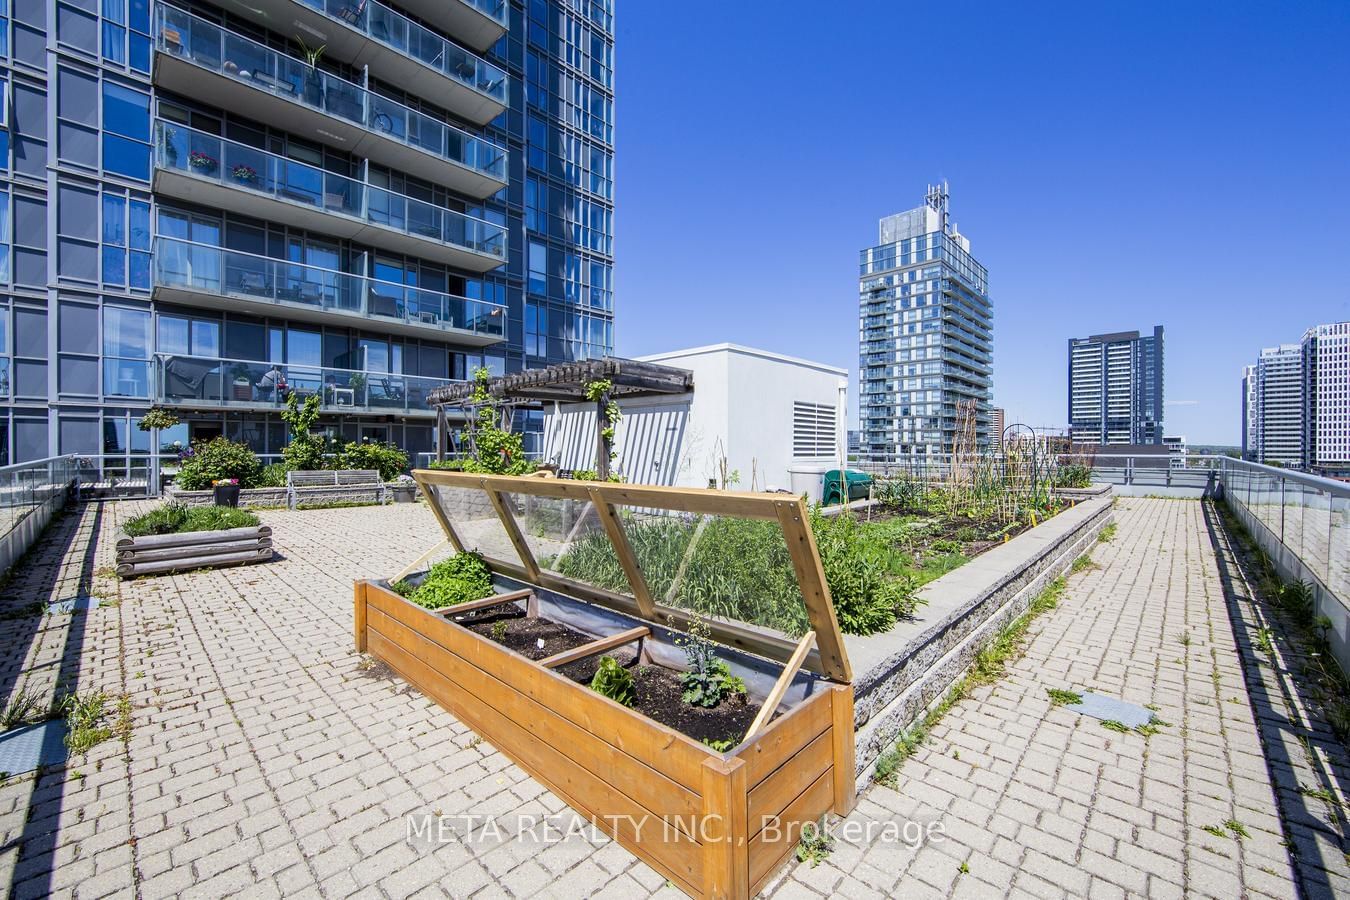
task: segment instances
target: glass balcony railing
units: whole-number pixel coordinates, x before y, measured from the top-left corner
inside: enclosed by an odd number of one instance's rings
[[[503,339],[507,309],[500,305],[415,287],[183,240],[161,236],[155,238],[152,269],[154,286],[245,299],[439,328],[455,328],[485,337]]]
[[[505,183],[508,155],[502,148],[366,89],[184,11],[160,4],[156,6],[156,50],[187,60],[200,67],[297,104],[358,125],[391,140],[416,148]]]
[[[259,193],[269,198],[312,207],[318,211],[342,215],[411,235],[465,248],[506,262],[507,229],[499,225],[377,187],[300,162],[164,120],[156,120],[156,166],[237,189]]]
[[[504,27],[508,25],[507,8],[506,0],[461,0],[461,1],[500,23]]]
[[[466,86],[475,90],[505,106],[508,102],[509,80],[506,72],[380,3],[373,0],[297,0],[332,19],[343,22],[375,41],[393,49]]]
[[[454,384],[454,380],[339,368],[197,356],[159,354],[155,361],[155,402],[176,405],[222,407],[281,408],[293,393],[303,399],[318,395],[323,410],[332,413],[373,411],[432,414],[426,398],[434,388]]]

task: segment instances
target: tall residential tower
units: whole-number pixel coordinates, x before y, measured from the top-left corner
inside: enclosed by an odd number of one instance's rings
[[[1304,416],[1305,393],[1302,344],[1285,344],[1262,350],[1257,365],[1257,444],[1255,458],[1262,462],[1271,462],[1300,469],[1304,464]]]
[[[424,400],[431,389],[483,366],[498,372],[609,352],[611,347],[613,31],[611,0],[406,0],[106,1],[71,5],[15,0],[11,42],[0,43],[10,114],[0,138],[0,227],[6,239],[0,252],[0,451],[14,461],[59,453],[104,454],[105,472],[142,465],[151,448],[135,423],[152,404],[173,408],[184,421],[163,435],[164,447],[222,434],[274,455],[288,439],[276,411],[287,394],[321,397],[324,429],[346,439],[392,440],[411,451],[431,450],[434,419]]]
[[[1157,325],[1150,336],[1137,331],[1113,333],[1070,339],[1068,343],[1069,415],[1071,437],[1074,442],[1098,444],[1163,444],[1163,327]]]
[[[988,444],[992,370],[992,313],[986,269],[971,256],[969,240],[949,221],[947,188],[943,185],[929,188],[924,206],[880,220],[879,245],[860,252],[860,308],[861,454],[875,458],[950,453],[962,433],[972,428],[979,445]]]

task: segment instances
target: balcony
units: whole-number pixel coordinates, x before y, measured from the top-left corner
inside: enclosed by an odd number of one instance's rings
[[[434,388],[454,384],[454,380],[325,367],[238,360],[222,358],[158,354],[154,362],[154,402],[177,407],[215,410],[226,408],[257,410],[278,410],[284,407],[290,394],[319,397],[323,411],[330,414],[370,413],[435,416],[426,398]]]
[[[400,5],[418,17],[442,29],[469,47],[479,52],[484,52],[494,45],[508,29],[508,0],[401,0]]]
[[[504,227],[252,147],[159,119],[155,131],[155,164],[153,185],[155,192],[208,206],[362,242],[368,245],[439,262],[480,274],[506,263],[507,233]]]
[[[280,23],[292,23],[280,30],[298,33],[309,46],[326,46],[326,55],[358,67],[367,66],[371,74],[421,97],[434,98],[437,104],[478,125],[489,123],[508,107],[509,81],[507,73],[375,0],[226,0],[227,8],[266,27],[278,28]]]
[[[417,337],[435,336],[462,346],[482,347],[505,340],[506,307],[495,304],[342,272],[161,236],[155,238],[152,269],[153,299],[215,310],[226,308],[257,316],[282,315],[291,320],[370,328]]]
[[[374,161],[476,199],[489,197],[507,185],[507,151],[493,144],[240,35],[178,9],[157,4],[154,84]]]

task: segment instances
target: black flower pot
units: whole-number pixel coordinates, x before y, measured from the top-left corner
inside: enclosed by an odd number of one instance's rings
[[[220,506],[237,507],[240,495],[240,485],[215,485],[213,491],[215,505]]]

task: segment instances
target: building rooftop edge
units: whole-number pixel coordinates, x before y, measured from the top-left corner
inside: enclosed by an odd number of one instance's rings
[[[810,367],[844,377],[848,377],[848,370],[843,368],[774,352],[750,347],[730,342],[714,344],[635,357],[637,361],[654,362],[669,359],[697,355],[707,355],[720,352],[736,353],[781,362]]]

